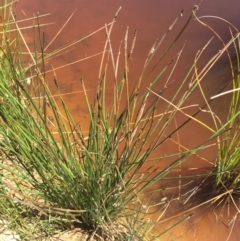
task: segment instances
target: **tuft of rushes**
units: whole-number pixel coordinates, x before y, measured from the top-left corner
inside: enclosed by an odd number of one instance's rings
[[[240,159],[240,88],[240,79],[239,72],[240,68],[239,47],[239,33],[232,37],[235,56],[232,62],[233,68],[234,66],[233,78],[231,82],[231,90],[221,93],[221,96],[216,96],[220,99],[223,95],[228,94],[232,95],[226,124],[222,128],[224,131],[224,133],[219,140],[218,147],[218,155],[216,165],[214,171],[216,174],[214,180],[215,190],[218,192],[224,192],[228,191],[231,195],[235,196],[239,196],[240,192],[240,165],[239,167]]]
[[[170,100],[164,99],[164,93],[169,84],[169,80],[179,60],[182,50],[164,68],[158,70],[159,64],[184,31],[196,10],[192,14],[177,36],[162,55],[158,55],[158,49],[176,23],[177,19],[160,40],[155,42],[148,54],[139,77],[135,83],[129,78],[130,62],[136,39],[136,31],[129,49],[128,38],[128,28],[117,57],[114,56],[111,40],[111,32],[118,13],[112,22],[98,30],[106,32],[106,41],[103,51],[95,97],[92,104],[89,98],[83,80],[81,82],[90,121],[87,136],[79,124],[75,122],[65,103],[56,76],[54,80],[60,102],[56,104],[56,99],[49,90],[45,77],[45,61],[86,38],[91,34],[49,54],[44,53],[45,48],[38,20],[34,30],[35,35],[39,42],[40,50],[35,47],[31,52],[23,37],[22,32],[12,13],[12,5],[15,1],[4,1],[2,7],[3,22],[2,29],[2,43],[0,51],[0,98],[1,172],[1,198],[0,203],[2,220],[8,222],[10,228],[17,230],[22,239],[29,240],[33,238],[41,240],[63,229],[86,226],[93,237],[101,237],[105,240],[141,240],[158,239],[164,232],[155,236],[150,233],[156,223],[148,221],[147,217],[151,212],[151,208],[158,205],[158,211],[165,212],[169,203],[163,202],[155,203],[145,193],[157,182],[162,180],[192,155],[207,147],[207,141],[190,150],[170,155],[174,160],[162,170],[158,170],[156,160],[165,160],[168,156],[151,158],[163,144],[167,140],[190,120],[195,121],[209,129],[206,124],[184,111],[192,106],[184,106],[185,102],[198,86],[203,77],[194,74],[195,63],[191,68]],[[181,113],[189,119],[165,137],[165,133],[171,125],[177,113]],[[172,69],[163,89],[159,91],[155,87],[169,69]],[[109,84],[113,85],[113,101],[109,104],[106,88]],[[49,112],[53,117],[53,121],[59,135],[55,136],[48,122]],[[31,63],[24,64],[22,46],[27,50]],[[123,73],[119,74],[120,52],[123,51]],[[143,173],[141,171],[145,164],[150,162],[156,162]],[[158,114],[159,102],[165,103],[164,111]],[[166,232],[188,219],[184,218],[172,226],[167,228]],[[218,136],[220,132],[208,138],[212,140]],[[192,84],[183,92],[189,80]],[[141,89],[145,83],[149,83],[147,88]],[[150,81],[150,73],[154,76]],[[175,189],[170,186],[165,189]],[[235,114],[231,114],[232,121]]]

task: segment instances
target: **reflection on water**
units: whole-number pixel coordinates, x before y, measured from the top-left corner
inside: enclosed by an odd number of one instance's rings
[[[165,50],[189,17],[194,4],[198,4],[199,1],[191,0],[146,1],[142,0],[97,1],[77,0],[66,1],[62,0],[47,0],[37,1],[21,0],[18,4],[17,19],[30,18],[37,13],[41,14],[50,13],[52,14],[41,19],[41,23],[55,23],[43,27],[46,46],[51,42],[73,12],[76,11],[70,21],[48,48],[48,53],[100,28],[111,21],[118,8],[123,6],[113,30],[111,41],[114,51],[117,55],[120,42],[124,39],[126,27],[129,26],[129,31],[132,36],[136,28],[138,32],[137,41],[130,66],[130,77],[133,81],[138,77],[147,55],[154,41],[163,35],[180,12],[184,9],[183,15],[160,48],[160,52]],[[94,94],[98,78],[99,66],[101,55],[96,55],[102,53],[106,34],[104,29],[84,40],[59,56],[49,61],[48,69],[51,69],[51,64],[55,69],[62,92],[76,121],[80,121],[83,128],[87,130],[89,120],[82,90],[79,80],[83,78],[91,100]],[[221,204],[216,208],[213,203],[210,209],[207,204],[191,213],[186,213],[185,216],[194,213],[186,222],[169,233],[164,234],[164,240],[223,240],[238,240],[239,227],[240,221],[238,215],[234,220],[230,220],[234,215],[225,215],[229,209],[225,208],[221,212]],[[202,48],[213,35],[211,31],[196,21],[192,21],[181,38],[165,58],[159,67],[158,71],[174,57],[182,47],[185,41],[187,42],[180,60],[171,78],[172,83],[166,93],[165,98],[170,99],[183,79],[193,62],[197,51]],[[162,146],[160,151],[163,155],[179,151],[179,146],[175,143],[180,141],[182,148],[191,148],[206,140],[210,133],[203,127],[190,121],[186,126]],[[239,21],[240,3],[235,0],[222,1],[216,0],[206,0],[201,3],[198,16],[208,15],[224,18],[239,28]],[[203,84],[204,91],[207,97],[216,94],[226,83],[229,78],[226,58],[224,59],[208,74]],[[215,163],[216,151],[214,147],[199,153],[199,156],[193,156],[180,167],[179,175],[188,175],[193,173],[193,168],[198,169],[210,167]],[[209,18],[201,18],[220,34],[224,41],[228,40],[230,36],[228,25],[219,19]],[[202,67],[222,46],[216,35],[198,63],[198,68]],[[222,119],[226,118],[227,105],[228,101],[225,97],[226,102],[221,103],[220,109],[218,100],[212,103],[212,107]],[[199,91],[187,101],[188,105],[197,103],[201,106],[204,102]],[[184,206],[173,200],[168,215],[178,210],[184,211]],[[210,115],[201,112],[198,117],[209,125],[213,125]],[[32,29],[24,31],[24,36],[31,47],[32,41]],[[53,78],[53,72],[48,72],[47,78],[50,87],[55,94]],[[186,119],[181,115],[177,115],[174,129]],[[161,223],[155,228],[159,231],[169,226],[169,223]],[[111,100],[112,85],[108,84],[107,89]],[[56,68],[76,61],[78,62],[65,68]],[[172,162],[168,159],[163,166],[159,165],[160,169]],[[162,88],[165,84],[160,82],[158,89]],[[191,114],[196,113],[197,108],[188,113]],[[162,187],[169,184],[156,184]],[[177,180],[175,185],[182,185]],[[160,112],[163,107],[159,107]],[[159,195],[159,199],[164,197]],[[28,24],[33,23],[29,20]]]

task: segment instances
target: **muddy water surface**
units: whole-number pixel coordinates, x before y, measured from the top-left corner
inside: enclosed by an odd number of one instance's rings
[[[184,9],[182,15],[160,48],[159,55],[166,49],[180,31],[190,15],[194,5],[200,1],[192,0],[158,0],[153,1],[135,0],[131,1],[125,0],[113,1],[109,0],[99,1],[73,0],[69,1],[61,0],[20,0],[17,5],[17,19],[31,18],[26,24],[32,25],[32,14],[52,14],[41,18],[41,23],[51,23],[41,28],[44,32],[45,46],[51,43],[47,51],[50,52],[101,28],[112,20],[118,8],[122,6],[111,36],[111,42],[116,56],[120,43],[124,38],[127,26],[129,26],[129,39],[133,36],[134,30],[137,29],[137,40],[130,67],[130,75],[132,82],[139,76],[141,68],[152,45],[155,40],[161,38],[178,15]],[[71,112],[76,120],[81,122],[82,126],[87,130],[88,123],[87,110],[79,79],[83,78],[91,100],[94,94],[98,78],[100,60],[106,36],[104,29],[87,38],[55,58],[48,61],[47,66],[50,71],[52,65],[56,70],[56,75]],[[209,208],[203,206],[188,219],[185,223],[174,230],[170,234],[165,234],[163,240],[228,240],[239,240],[240,235],[238,227],[240,223],[239,216],[232,220],[232,216],[227,217],[226,208],[222,211],[213,205]],[[197,21],[193,19],[177,43],[163,60],[158,68],[158,72],[174,57],[186,42],[183,53],[171,78],[172,84],[167,89],[165,97],[170,100],[191,66],[198,50],[202,49],[213,35],[214,38],[204,53],[198,64],[200,70],[209,60],[215,54],[222,48],[222,44],[212,32]],[[226,41],[230,40],[229,25],[221,20],[208,17],[217,16],[227,20],[239,28],[240,2],[236,0],[205,0],[200,4],[197,16],[209,16],[200,20],[208,24]],[[159,150],[160,154],[169,154],[179,151],[179,145],[174,144],[179,141],[182,145],[181,150],[185,148],[192,148],[204,141],[211,133],[198,124],[190,122]],[[206,77],[202,83],[205,93],[208,98],[220,91],[230,78],[229,70],[226,58],[222,58]],[[193,156],[178,169],[177,175],[190,174],[195,170],[196,174],[213,165],[216,158],[216,151],[214,147],[200,153],[199,157]],[[226,116],[229,97],[212,102],[212,107],[223,120]],[[201,106],[205,103],[198,90],[187,102],[189,105],[197,103]],[[198,117],[213,127],[211,116],[202,112]],[[46,77],[51,89],[55,93],[53,73],[49,72]],[[23,32],[26,39],[31,47],[32,39],[33,32],[32,29]],[[170,128],[175,128],[186,119],[181,115],[177,115],[175,124]],[[51,42],[74,11],[74,15],[66,26],[52,43]],[[184,206],[176,202],[169,211],[174,215],[174,208],[183,210]],[[110,82],[107,87],[108,95],[111,100],[113,84]],[[164,224],[160,223],[157,227],[158,232],[171,223]],[[164,79],[156,88],[161,89],[165,84]],[[194,113],[198,108],[189,110],[190,115]],[[164,165],[170,164],[172,160],[167,160]],[[159,107],[159,114],[165,105]],[[68,64],[77,61],[72,66]],[[154,72],[149,78],[154,78]],[[172,132],[168,129],[166,135]],[[167,78],[170,72],[163,77]],[[156,188],[162,185],[157,184]],[[69,65],[64,68],[59,67]]]

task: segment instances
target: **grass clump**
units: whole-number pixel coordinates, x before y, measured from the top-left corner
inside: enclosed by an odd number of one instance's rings
[[[107,38],[101,65],[106,64],[105,68],[100,69],[97,91],[92,106],[89,101],[83,80],[81,81],[89,114],[90,122],[88,136],[84,135],[80,125],[74,121],[62,97],[57,78],[54,79],[61,105],[57,105],[46,83],[45,74],[41,70],[45,60],[43,41],[38,25],[35,29],[40,39],[40,51],[31,52],[26,44],[26,48],[33,62],[23,67],[20,41],[22,34],[12,13],[11,2],[6,1],[3,7],[4,18],[2,35],[1,64],[1,84],[0,89],[1,103],[0,114],[1,118],[0,133],[2,138],[1,147],[3,162],[2,186],[3,198],[0,203],[4,219],[10,220],[10,227],[20,230],[27,229],[20,226],[34,220],[37,224],[32,229],[31,235],[37,238],[44,229],[44,235],[48,236],[53,230],[41,228],[60,223],[64,226],[83,224],[95,234],[101,235],[105,241],[109,237],[122,240],[144,239],[148,237],[152,225],[144,221],[144,215],[151,206],[145,207],[143,200],[143,191],[158,181],[195,152],[195,149],[185,153],[173,161],[172,165],[159,173],[155,173],[156,166],[151,166],[145,174],[139,174],[140,170],[146,162],[151,160],[151,155],[164,141],[163,134],[186,99],[196,86],[192,86],[176,105],[176,109],[172,109],[172,105],[167,102],[165,111],[158,118],[156,114],[159,98],[155,97],[153,101],[149,100],[154,86],[170,65],[161,70],[149,84],[149,88],[140,95],[140,89],[146,69],[165,36],[153,46],[148,55],[141,74],[134,88],[130,89],[128,76],[129,62],[137,35],[134,35],[131,49],[127,49],[128,30],[124,42],[124,71],[119,80],[117,73],[119,59],[114,60],[110,38],[111,31],[115,20],[103,28],[106,32]],[[107,76],[109,72],[108,67],[111,63],[113,67],[114,84],[113,93],[114,99],[112,105],[108,106],[106,95]],[[51,112],[58,135],[57,139],[53,134],[47,120]],[[19,212],[15,213],[15,217],[6,210],[16,210],[16,205],[19,205]],[[10,35],[10,24],[14,25],[16,36]],[[29,238],[27,232],[20,231],[22,238]],[[178,96],[182,85],[171,101],[171,104]],[[32,71],[34,75],[26,76],[27,71]],[[46,56],[58,54],[60,49]],[[164,203],[159,209],[166,208]],[[123,100],[125,104],[122,109]],[[186,27],[191,17],[184,27]],[[125,99],[122,97],[126,93]]]
[[[212,64],[215,64],[218,59],[225,55],[228,59],[231,78],[225,87],[225,88],[231,86],[229,91],[224,91],[212,97],[208,103],[206,100],[206,105],[209,112],[212,116],[213,121],[215,125],[215,130],[213,134],[217,137],[217,141],[216,141],[218,153],[216,162],[210,175],[212,178],[211,183],[213,192],[211,193],[218,198],[218,196],[223,196],[227,201],[229,197],[233,201],[235,206],[237,207],[233,197],[239,196],[239,179],[240,143],[240,121],[240,104],[239,98],[240,94],[239,61],[239,32],[237,28],[226,20],[222,19],[220,20],[229,24],[230,28],[231,38],[226,44],[223,40],[211,27],[196,17],[197,20],[206,27],[210,29],[216,37],[220,40],[223,45],[222,50],[214,56]],[[227,114],[226,115],[226,119],[223,123],[212,110],[209,103],[217,97],[219,102],[227,94],[232,94]],[[203,97],[206,99],[203,92],[202,90]],[[236,34],[232,34],[234,30]],[[226,195],[222,194],[226,193]]]
[[[173,24],[162,38],[153,45],[147,57],[138,79],[132,88],[129,77],[130,61],[136,39],[136,32],[128,49],[128,28],[117,58],[112,50],[111,33],[117,14],[112,22],[102,28],[106,33],[106,38],[95,96],[92,105],[82,79],[81,82],[90,121],[87,136],[79,123],[75,122],[64,101],[56,75],[54,81],[60,102],[56,104],[56,99],[49,90],[45,76],[45,60],[86,38],[82,38],[67,46],[46,55],[39,23],[34,30],[40,41],[40,51],[36,47],[31,51],[27,45],[25,47],[32,61],[24,65],[21,40],[25,43],[24,39],[12,12],[12,1],[5,1],[2,6],[3,14],[3,22],[0,70],[0,124],[2,167],[1,174],[1,197],[0,204],[3,221],[7,220],[9,227],[17,230],[23,239],[29,240],[33,237],[37,239],[49,238],[54,233],[62,229],[84,225],[95,238],[100,237],[104,240],[144,240],[157,238],[150,233],[155,224],[147,221],[146,217],[153,206],[158,206],[158,211],[165,212],[168,205],[164,202],[155,203],[143,193],[148,190],[157,182],[162,180],[178,166],[199,150],[207,148],[207,141],[192,149],[171,155],[172,163],[159,171],[155,159],[161,160],[170,157],[158,155],[156,159],[152,156],[169,138],[190,120],[195,121],[201,125],[207,126],[194,116],[189,115],[185,111],[190,106],[184,106],[185,102],[203,79],[194,73],[194,64],[189,71],[171,100],[164,99],[164,92],[168,86],[172,71],[162,90],[154,89],[169,69],[174,70],[181,54],[181,50],[175,59],[176,65],[172,61],[159,71],[159,64],[186,28],[196,9],[165,52],[152,63],[159,47],[177,20]],[[179,127],[166,134],[177,113],[181,113],[189,119]],[[105,89],[109,82],[109,78],[113,79],[113,100],[110,104]],[[124,53],[124,70],[120,77],[118,73],[119,58],[122,48]],[[182,95],[183,90],[192,73],[191,84]],[[149,162],[153,163],[145,172],[141,173],[143,166]],[[165,105],[163,112],[159,114],[158,109],[160,103]],[[59,136],[54,136],[52,129],[53,122]],[[208,141],[219,136],[220,131],[212,135]],[[142,90],[141,85],[149,83],[147,88]],[[150,74],[154,74],[153,80],[149,80]],[[9,31],[14,29],[15,36]],[[187,219],[183,218],[178,224]],[[168,189],[175,189],[171,185]],[[52,118],[49,125],[50,114]]]
[[[214,183],[215,187],[218,192],[223,192],[230,191],[231,194],[239,196],[240,186],[240,174],[239,170],[240,152],[240,104],[240,91],[239,62],[239,32],[233,39],[233,44],[235,51],[236,56],[235,57],[236,61],[234,61],[232,65],[235,67],[232,83],[232,90],[223,93],[220,95],[228,94],[232,94],[230,107],[229,112],[227,118],[227,123],[224,127],[225,132],[219,140],[218,147],[218,155],[216,165],[214,172],[218,173],[215,175]],[[217,96],[218,98],[222,98],[221,96]]]
[[[221,217],[228,218],[230,230],[226,238],[227,241],[232,237],[233,239],[233,229],[236,223],[236,220],[239,214],[239,195],[240,171],[239,167],[240,161],[240,121],[240,106],[239,95],[240,97],[239,86],[240,82],[239,73],[239,31],[230,23],[224,19],[220,20],[227,22],[230,26],[231,39],[226,44],[222,39],[210,26],[195,16],[198,21],[213,32],[221,42],[223,44],[223,48],[204,66],[203,71],[198,71],[196,63],[194,67],[197,81],[201,78],[202,74],[207,74],[209,66],[215,66],[218,60],[224,56],[228,59],[230,74],[229,80],[222,89],[219,94],[214,95],[208,100],[199,81],[199,88],[206,104],[201,109],[210,114],[214,124],[214,128],[208,126],[212,133],[211,138],[215,140],[214,144],[217,148],[216,160],[213,165],[210,172],[206,172],[198,175],[199,180],[192,189],[187,191],[188,194],[183,202],[185,206],[185,210],[174,215],[166,218],[166,221],[194,211],[198,211],[200,206],[201,207],[205,206],[205,211],[213,210],[213,212],[217,222],[223,218]],[[220,105],[226,101],[229,103],[228,113],[224,116],[222,121],[213,110],[213,109],[210,103],[216,99],[219,101]],[[193,176],[186,176],[182,178],[190,178]],[[235,30],[235,34],[233,34],[233,30]],[[225,89],[231,89],[226,91]]]

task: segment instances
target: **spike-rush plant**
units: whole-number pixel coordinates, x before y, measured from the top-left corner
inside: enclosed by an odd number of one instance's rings
[[[2,1],[2,21],[0,57],[0,95],[1,175],[1,220],[7,222],[10,229],[15,229],[25,240],[40,239],[50,236],[62,228],[84,225],[95,238],[100,236],[105,240],[145,240],[160,237],[151,235],[152,227],[157,224],[146,222],[152,203],[145,195],[145,190],[150,190],[153,185],[163,179],[192,155],[208,147],[208,141],[216,139],[223,130],[222,128],[215,132],[203,143],[190,150],[172,154],[173,161],[160,171],[156,166],[159,160],[164,160],[169,157],[160,155],[153,160],[152,156],[170,136],[190,121],[194,121],[209,129],[207,125],[184,111],[192,106],[186,106],[185,102],[200,84],[204,76],[194,73],[195,68],[199,55],[171,99],[167,100],[164,95],[173,71],[178,63],[182,50],[177,54],[176,58],[159,71],[159,64],[179,38],[196,12],[195,8],[186,23],[163,54],[158,54],[158,49],[176,23],[177,18],[161,39],[155,43],[150,50],[134,87],[129,77],[130,65],[136,39],[136,31],[130,49],[128,49],[128,28],[123,43],[124,59],[124,70],[119,78],[118,70],[120,53],[115,58],[111,42],[111,34],[118,12],[112,21],[98,30],[60,49],[47,53],[41,33],[39,20],[40,16],[36,17],[37,25],[33,27],[35,35],[40,44],[40,52],[35,45],[32,51],[24,39],[23,31],[14,17],[13,8],[14,1]],[[52,95],[45,78],[45,60],[55,56],[64,50],[94,34],[99,31],[106,31],[106,41],[103,47],[102,58],[94,100],[91,104],[82,78],[81,82],[89,117],[89,128],[87,134],[82,129],[80,124],[75,122],[64,100],[56,77],[54,78],[57,97]],[[170,131],[170,135],[165,135],[178,112],[189,118],[179,128]],[[106,94],[106,86],[113,83],[113,100],[110,104]],[[53,117],[52,121],[58,134],[56,138],[48,119],[49,112]],[[157,92],[155,86],[160,80],[165,82],[165,87]],[[159,202],[159,211],[165,212],[168,205],[166,202]],[[30,63],[25,63],[22,49],[26,50],[30,58]],[[156,162],[143,173],[140,172],[147,162]],[[157,113],[160,102],[166,105],[162,113]],[[182,91],[189,81],[192,82],[185,92]],[[168,80],[163,76],[171,69]],[[143,83],[149,83],[147,89],[142,89]],[[183,222],[189,217],[183,217],[179,223]],[[233,113],[231,120],[236,117]],[[57,105],[56,98],[60,99]],[[153,73],[154,77],[149,77]]]

